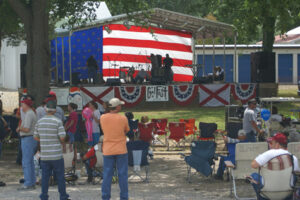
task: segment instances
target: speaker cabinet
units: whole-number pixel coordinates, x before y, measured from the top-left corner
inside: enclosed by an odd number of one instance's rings
[[[121,85],[120,78],[108,78],[105,84],[105,86],[120,86]]]
[[[251,53],[251,82],[254,83],[274,83],[275,81],[275,53],[271,52],[272,53],[266,52],[254,52],[256,53]]]

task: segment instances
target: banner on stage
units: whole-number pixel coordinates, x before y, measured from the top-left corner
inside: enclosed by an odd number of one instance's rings
[[[169,99],[168,86],[156,85],[158,86],[146,86],[146,101],[149,102],[164,102],[169,101]]]
[[[70,88],[53,88],[50,90],[56,93],[57,101],[57,105],[59,105],[63,106],[68,105],[69,89]]]
[[[71,103],[73,103],[77,105],[77,110],[83,110],[83,100],[81,95],[80,88],[76,87],[71,87],[69,93],[68,100],[68,104]]]
[[[102,105],[104,102],[108,102],[112,97],[113,99],[115,95],[114,92],[114,88],[112,87],[82,87],[81,90],[81,94],[84,106],[90,101],[94,101],[97,103]]]

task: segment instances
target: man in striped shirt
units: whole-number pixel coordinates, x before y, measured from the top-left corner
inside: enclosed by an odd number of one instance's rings
[[[56,111],[56,101],[48,101],[46,105],[46,109],[47,115],[40,119],[37,123],[35,128],[34,137],[36,140],[40,142],[41,152],[41,157],[42,179],[42,193],[39,197],[43,200],[48,200],[49,179],[51,175],[53,170],[56,176],[57,181],[58,185],[58,189],[60,194],[60,200],[65,200],[69,199],[69,195],[66,193],[66,189],[64,175],[64,161],[63,159],[61,143],[63,143],[66,135],[62,121],[56,117],[54,115]]]

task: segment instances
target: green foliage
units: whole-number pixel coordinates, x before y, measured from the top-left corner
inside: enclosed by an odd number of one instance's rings
[[[11,8],[6,1],[2,1],[0,4],[0,41],[3,39],[8,38],[12,45],[19,41],[19,39],[21,39],[23,35],[23,29],[21,25],[20,26],[20,21],[18,17],[14,11]],[[0,45],[1,47],[1,43]]]
[[[238,42],[247,44],[259,40],[263,40],[263,45],[267,46],[266,51],[271,51],[274,40],[274,33],[276,32],[283,33],[300,23],[300,5],[298,0],[246,0],[201,0],[203,6],[207,6],[210,11],[218,20],[233,24],[236,26],[238,33]]]

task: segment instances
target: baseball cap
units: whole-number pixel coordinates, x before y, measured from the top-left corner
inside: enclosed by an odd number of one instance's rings
[[[33,101],[30,99],[26,98],[22,100],[21,103],[25,104],[30,107],[34,106],[33,105]]]
[[[125,103],[126,102],[119,100],[121,99],[116,98],[112,98],[108,103],[109,103],[109,107],[113,108],[119,106],[120,105],[124,105]]]
[[[267,139],[268,142],[275,141],[279,143],[280,144],[287,144],[287,139],[286,135],[285,135],[282,133],[278,133],[274,135],[274,136]]]
[[[56,104],[57,106],[56,101],[52,100],[51,100],[47,102],[46,105],[46,110],[49,111],[55,111],[56,109]]]

